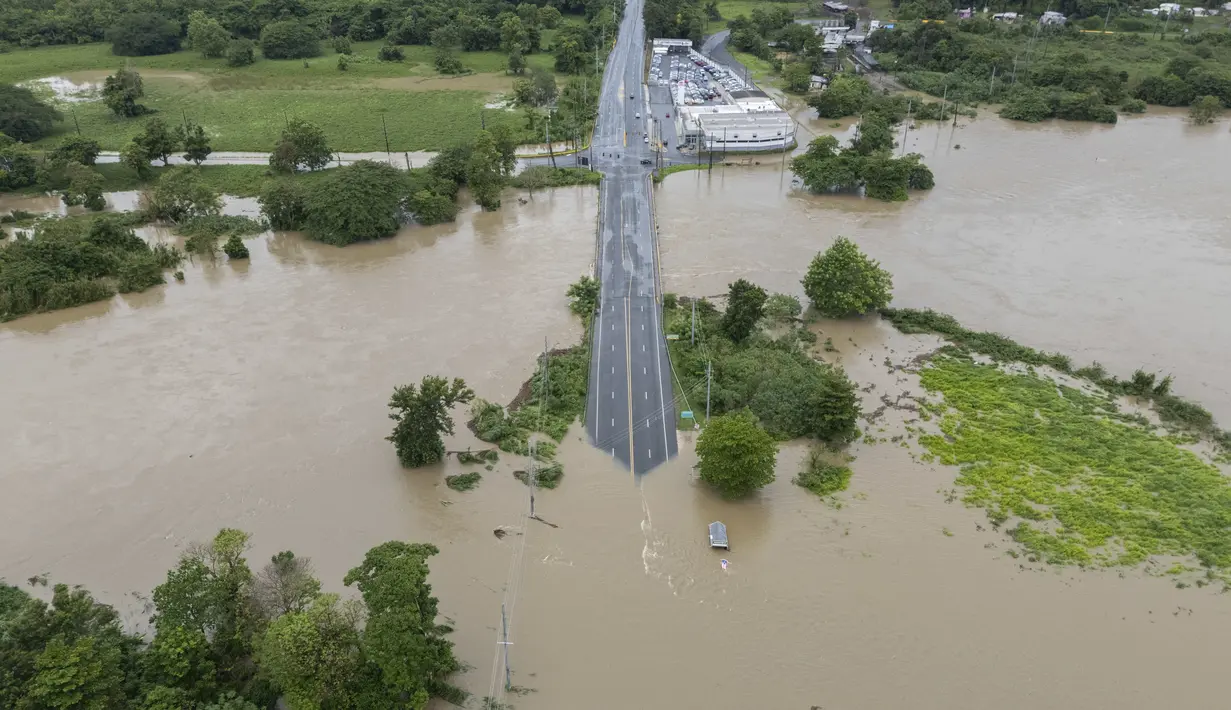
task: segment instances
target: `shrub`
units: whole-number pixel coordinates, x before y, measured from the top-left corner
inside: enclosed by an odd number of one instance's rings
[[[352,51],[351,42],[349,38],[343,35],[344,36],[337,36],[332,39],[332,47],[337,54],[344,55],[349,55]]]
[[[1128,98],[1120,105],[1120,110],[1125,113],[1144,113],[1147,109],[1147,103],[1141,99],[1135,98]]]
[[[364,160],[329,172],[310,189],[306,203],[306,230],[312,238],[337,246],[392,236],[401,225],[401,201],[405,190],[404,176],[396,169],[386,163]]]
[[[848,487],[852,472],[849,467],[832,464],[827,462],[822,451],[813,448],[803,463],[803,468],[792,482],[822,497],[844,490]]]
[[[302,228],[306,215],[306,192],[302,185],[292,180],[287,179],[270,182],[265,185],[258,200],[264,214],[272,229],[279,230],[297,230]]]
[[[399,62],[403,60],[405,56],[403,50],[398,46],[394,44],[384,44],[378,52],[378,59],[381,61],[395,61]]]
[[[245,259],[249,258],[249,251],[241,238],[238,234],[233,234],[223,246],[223,250],[229,259]]]
[[[234,39],[227,46],[226,53],[226,57],[228,65],[234,67],[248,66],[254,63],[255,59],[255,43],[249,39]]]

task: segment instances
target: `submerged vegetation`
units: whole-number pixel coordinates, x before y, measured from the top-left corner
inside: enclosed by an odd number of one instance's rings
[[[671,359],[686,407],[694,396],[703,404],[707,385],[707,366],[712,367],[711,406],[714,416],[748,408],[773,437],[782,440],[805,436],[836,444],[849,442],[859,434],[855,423],[861,411],[855,386],[842,369],[810,358],[807,349],[815,334],[793,321],[773,323],[774,328],[759,328],[737,344],[723,327],[724,315],[706,299],[696,300],[696,344],[691,343],[693,302],[677,298],[664,298],[664,331],[679,337],[669,343]]]
[[[447,486],[451,489],[461,492],[470,491],[477,487],[479,483],[482,479],[482,475],[478,472],[469,472],[467,473],[447,476],[445,480]]]
[[[903,332],[932,332],[951,341],[919,373],[926,391],[943,396],[943,402],[925,402],[923,412],[940,417],[939,433],[921,436],[920,442],[943,463],[962,467],[956,482],[965,487],[964,503],[984,508],[995,527],[1008,526],[1008,532],[1034,558],[1054,563],[1098,566],[1133,565],[1158,556],[1194,557],[1212,577],[1231,578],[1231,483],[1216,467],[1180,445],[1205,437],[1225,449],[1230,437],[1216,428],[1208,412],[1171,394],[1171,380],[1138,370],[1128,381],[1109,376],[1100,365],[1074,369],[1066,356],[1029,349],[999,335],[966,330],[950,317],[936,312],[887,309],[883,315]],[[1121,412],[1115,400],[1117,395],[1130,395],[1152,404],[1164,424],[1190,432],[1187,436],[1163,436],[1140,415]],[[1033,370],[1043,365],[1090,383],[1090,389],[1071,386]],[[975,362],[974,353],[993,359],[992,363]]]
[[[152,247],[135,234],[123,217],[102,216],[92,219],[66,219],[41,221],[36,225],[33,239],[20,236],[0,251],[0,322],[32,313],[70,307],[109,298],[118,293],[141,291],[164,282],[163,271],[178,266],[184,255],[172,247],[157,245]]]
[[[825,497],[847,489],[852,473],[848,466],[831,463],[827,457],[832,455],[820,449],[814,448],[809,453],[804,462],[803,467],[793,480],[796,485],[800,486],[821,497]]]
[[[551,440],[535,440],[533,456],[540,465],[535,472],[536,485],[545,488],[555,488],[563,476],[563,466],[555,461],[556,443],[563,439],[568,429],[585,411],[590,358],[589,341],[590,320],[596,306],[599,293],[599,282],[585,275],[569,287],[570,309],[582,317],[586,324],[586,331],[581,344],[567,349],[558,349],[540,356],[534,373],[507,408],[479,398],[472,406],[469,426],[480,440],[495,444],[503,451],[520,455],[532,454],[530,443],[536,432],[546,434]],[[529,481],[524,471],[518,478]]]

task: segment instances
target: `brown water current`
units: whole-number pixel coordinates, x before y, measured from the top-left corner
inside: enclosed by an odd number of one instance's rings
[[[934,308],[955,315],[966,327],[1000,331],[1027,345],[1068,354],[1080,365],[1096,359],[1123,377],[1138,367],[1175,374],[1177,393],[1199,400],[1225,422],[1231,423],[1231,369],[1224,366],[1231,338],[1224,311],[1231,298],[1231,213],[1218,186],[1231,179],[1231,135],[1225,123],[1195,127],[1173,116],[1126,117],[1116,126],[1071,123],[1019,124],[985,116],[957,126],[922,123],[907,135],[907,152],[921,152],[936,178],[936,188],[899,205],[838,195],[815,196],[792,188],[789,168],[781,173],[779,159],[769,157],[761,167],[674,174],[659,187],[656,199],[666,291],[718,294],[739,275],[773,289],[803,295],[799,281],[810,259],[839,235],[849,236],[894,274],[895,306]],[[831,122],[814,121],[807,127],[823,133]]]
[[[1163,578],[1022,564],[980,511],[945,502],[955,471],[915,462],[916,444],[855,444],[852,487],[835,507],[790,483],[807,447],[784,445],[775,482],[747,501],[725,502],[694,481],[692,433],[681,433],[680,457],[636,482],[572,430],[559,450],[567,472],[560,489],[538,493],[536,511],[558,528],[525,519],[526,489],[509,474],[522,463],[505,456],[472,493],[456,493],[442,484],[457,463],[404,472],[387,441],[386,401],[392,387],[431,374],[464,376],[480,397],[507,402],[530,372],[544,339],[563,346],[581,335],[562,294],[593,259],[596,192],[589,188],[542,192],[524,206],[508,195],[500,213],[464,212],[456,225],[408,229],[391,241],[335,249],[282,233],[250,238],[251,264],[187,264],[187,280],[112,301],[0,324],[0,575],[14,581],[45,571],[55,580],[84,584],[137,619],[143,601],[186,543],[232,525],[254,533],[253,566],[280,548],[311,557],[330,592],[370,546],[391,538],[438,544],[431,580],[467,670],[458,682],[481,698],[504,678],[496,654],[502,600],[510,612],[512,683],[534,692],[503,696],[520,710],[747,708],[853,710],[1222,707],[1224,657],[1217,642],[1231,634],[1231,603],[1210,588],[1178,590]],[[793,294],[810,257],[840,233],[851,236],[895,274],[898,303],[950,311],[967,323],[1123,370],[1146,364],[1176,373],[1179,390],[1231,415],[1231,377],[1218,364],[1231,336],[1217,315],[1231,243],[1216,186],[1231,137],[1149,117],[1109,129],[1066,126],[1025,127],[984,119],[955,131],[911,133],[937,175],[937,189],[902,206],[800,194],[770,166],[671,176],[657,194],[665,285],[680,293],[717,294],[740,275]],[[881,394],[920,389],[912,375],[888,372],[883,361],[905,362],[939,344],[869,319],[817,325],[838,350],[827,354],[864,387],[865,410],[879,408]],[[733,548],[721,554],[706,547],[705,525],[715,519],[728,524]],[[898,431],[910,413],[889,409],[874,426]],[[476,444],[460,421],[450,450]]]

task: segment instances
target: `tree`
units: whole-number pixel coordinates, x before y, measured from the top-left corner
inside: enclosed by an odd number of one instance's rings
[[[31,142],[38,140],[51,133],[55,122],[63,119],[59,111],[36,98],[29,89],[7,84],[0,84],[0,133],[16,141]]]
[[[254,600],[266,619],[275,619],[285,614],[304,611],[320,593],[321,584],[315,577],[310,560],[305,557],[297,557],[292,551],[282,551],[272,556],[271,560],[255,578],[253,593]]]
[[[146,123],[143,132],[134,137],[134,142],[139,143],[151,159],[157,158],[163,161],[164,166],[169,165],[169,157],[178,149],[180,142],[178,132],[170,130],[164,121],[158,118],[151,118]]]
[[[119,117],[133,117],[145,113],[147,109],[137,103],[137,99],[144,97],[143,83],[141,77],[135,70],[124,68],[105,78],[102,93],[104,104]]]
[[[268,24],[261,31],[259,41],[262,53],[267,59],[293,59],[319,56],[321,52],[317,32],[307,24],[294,20],[283,20]]]
[[[431,32],[431,44],[435,50],[435,57],[434,64],[437,71],[443,74],[455,74],[462,73],[464,69],[454,50],[460,42],[460,38],[457,29],[454,25],[447,25],[437,28]]]
[[[209,17],[201,10],[195,10],[190,14],[188,19],[187,36],[191,47],[206,58],[214,58],[223,56],[231,39],[230,33],[216,20]]]
[[[500,123],[493,126],[490,131],[499,157],[501,174],[507,178],[512,176],[516,169],[517,160],[516,152],[519,142],[517,137],[511,127],[504,123]]]
[[[813,259],[803,280],[804,291],[819,313],[826,317],[837,318],[864,313],[886,307],[891,300],[892,278],[888,272],[880,268],[879,263],[863,254],[855,244],[844,237],[840,237],[823,253],[818,253]]]
[[[235,260],[240,259],[247,259],[250,255],[248,250],[241,237],[237,234],[232,234],[224,244],[223,251],[229,259]]]
[[[794,62],[785,66],[782,75],[786,85],[786,90],[796,93],[806,93],[811,87],[811,68],[807,63],[801,62]]]
[[[527,64],[522,52],[519,48],[515,48],[509,52],[507,63],[507,68],[509,73],[517,75],[523,74],[526,68]]]
[[[809,105],[813,107],[821,118],[838,118],[858,114],[872,94],[871,87],[867,80],[850,74],[838,74],[831,81],[826,89],[808,99]]]
[[[66,164],[75,162],[87,166],[94,165],[98,156],[101,151],[101,147],[97,141],[74,135],[64,139],[53,149],[47,155],[49,161],[53,163]]]
[[[201,710],[260,710],[257,706],[233,691],[227,691],[219,696],[213,703],[203,706]]]
[[[894,139],[894,132],[886,118],[877,113],[867,113],[859,125],[857,135],[852,141],[851,150],[862,155],[869,155],[873,153],[884,151],[891,151],[895,144]]]
[[[592,317],[598,309],[601,291],[599,280],[584,274],[578,281],[570,285],[566,293],[569,300],[570,311],[584,319]]]
[[[585,28],[577,25],[565,25],[558,30],[553,45],[556,71],[573,74],[581,74],[588,68],[590,57],[587,44],[589,40]]]
[[[248,66],[254,63],[255,57],[255,45],[253,41],[245,38],[233,40],[227,44],[226,57],[228,65],[234,67]]]
[[[270,165],[276,172],[291,173],[303,167],[313,171],[326,167],[330,159],[331,152],[322,129],[315,124],[298,118],[288,121],[270,158]]]
[[[386,439],[394,443],[398,458],[403,467],[412,468],[438,462],[443,458],[445,450],[441,434],[453,434],[453,422],[448,410],[457,404],[469,403],[474,398],[474,393],[461,378],[454,378],[450,383],[445,377],[425,376],[418,387],[413,384],[400,386],[395,389],[388,405],[392,411],[388,416],[396,422],[393,433]]]
[[[454,221],[458,210],[455,198],[449,195],[441,194],[427,190],[418,190],[409,196],[407,202],[407,209],[412,213],[419,224],[428,225]]]
[[[30,681],[23,706],[30,708],[120,708],[123,702],[121,657],[118,648],[101,645],[95,638],[86,636],[70,642],[58,637],[51,639],[35,662],[36,676]]]
[[[337,36],[332,39],[332,46],[336,53],[340,55],[347,55],[351,54],[352,50],[351,42],[349,38],[343,35],[344,36]]]
[[[218,192],[202,180],[198,168],[177,166],[169,169],[161,175],[153,190],[147,193],[147,210],[151,217],[180,223],[186,219],[219,214],[221,210],[221,201]]]
[[[146,56],[172,53],[178,51],[180,44],[180,24],[160,14],[150,13],[132,13],[119,15],[115,23],[107,33],[107,40],[112,43],[112,54],[119,56]]]
[[[392,236],[401,225],[401,204],[405,191],[404,174],[386,163],[363,160],[329,172],[309,190],[306,202],[305,229],[311,238],[337,246]]]
[[[772,437],[759,426],[754,415],[746,409],[713,418],[707,424],[697,439],[696,449],[699,461],[697,465],[702,480],[716,488],[724,497],[733,498],[743,496],[772,482],[775,478],[774,469],[778,447]]]
[[[216,667],[218,679],[226,685],[241,682],[251,675],[252,638],[256,628],[253,617],[250,595],[252,576],[244,557],[250,537],[241,530],[222,529],[209,544],[194,545],[184,553],[177,566],[168,572],[166,581],[152,590],[155,612],[151,620],[158,632],[175,628],[198,632],[209,639],[210,655]]]
[[[258,199],[262,211],[273,230],[296,230],[301,228],[306,218],[306,192],[301,184],[289,179],[284,179],[265,183]]]
[[[467,169],[467,181],[476,202],[486,211],[494,211],[500,207],[500,193],[504,186],[503,163],[494,138],[490,132],[481,130],[474,143]]]
[[[176,127],[175,140],[182,145],[185,151],[184,159],[199,165],[213,152],[209,143],[209,139],[201,125],[190,120]]]
[[[514,16],[508,16],[501,25],[501,49],[506,52],[524,52],[528,46],[528,34],[521,18]]]
[[[0,191],[7,190],[14,190],[36,184],[38,176],[38,165],[33,155],[14,144],[0,146]]]
[[[153,641],[142,658],[143,674],[145,681],[156,686],[153,700],[166,703],[168,708],[177,707],[169,703],[178,700],[189,700],[179,707],[189,706],[193,701],[201,702],[214,698],[217,692],[216,671],[209,640],[203,630],[165,624],[158,629]],[[147,708],[154,704],[147,693],[145,704]]]
[[[1222,102],[1215,96],[1206,95],[1201,97],[1194,101],[1190,109],[1189,117],[1191,122],[1198,125],[1210,123],[1214,121],[1221,113],[1223,109]]]
[[[144,179],[148,178],[152,171],[150,165],[151,157],[141,143],[134,139],[121,151],[120,158],[122,163],[136,172],[139,178]]]
[[[796,319],[802,313],[802,307],[798,298],[789,294],[775,293],[768,297],[763,310],[765,316],[776,320],[787,321]]]
[[[381,61],[394,61],[399,62],[404,60],[405,56],[403,50],[395,44],[385,43],[378,52],[378,59]]]
[[[858,14],[853,10],[848,10],[843,16],[843,23],[847,28],[852,29],[856,28],[858,21]]]
[[[741,342],[749,336],[762,316],[768,293],[763,289],[742,278],[730,284],[727,305],[722,322],[723,331],[735,342]]]
[[[543,170],[537,169],[541,166],[532,166],[524,171],[519,177],[518,184],[528,190],[532,200],[535,189],[543,189],[549,184],[548,179]]]
[[[285,614],[272,621],[260,641],[257,652],[262,671],[268,674],[281,690],[288,705],[293,710],[318,709],[322,707],[355,707],[349,696],[349,690],[360,674],[364,659],[360,649],[359,625],[362,618],[361,604],[355,601],[340,602],[337,594],[317,595],[306,609]]]
[[[446,677],[460,669],[460,665],[453,655],[452,644],[446,637],[450,627],[435,624],[438,602],[431,592],[427,559],[440,551],[433,545],[390,541],[369,550],[361,564],[348,572],[343,581],[347,586],[356,585],[369,612],[362,642],[364,653],[379,669],[380,679],[392,697],[409,699],[410,708],[422,708],[431,694],[444,686]],[[444,378],[434,378],[444,387]]]
[[[106,205],[103,195],[104,177],[96,171],[86,166],[76,162],[70,162],[65,170],[69,183],[68,188],[62,193],[62,198],[67,206],[82,205],[95,212],[104,209]]]
[[[559,25],[563,18],[560,10],[552,6],[543,6],[538,9],[537,14],[537,19],[538,25],[545,29],[556,29]]]

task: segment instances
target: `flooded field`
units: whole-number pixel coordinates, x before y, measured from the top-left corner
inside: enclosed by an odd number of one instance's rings
[[[568,345],[581,335],[562,294],[593,260],[596,190],[567,188],[488,214],[466,211],[455,225],[408,229],[394,240],[338,249],[279,233],[248,239],[251,264],[189,264],[186,283],[0,325],[0,429],[8,434],[0,448],[0,575],[14,582],[38,573],[87,586],[137,620],[143,601],[186,543],[232,525],[254,533],[253,561],[286,547],[311,557],[330,592],[370,546],[392,538],[434,542],[431,581],[468,670],[459,683],[481,698],[503,680],[496,645],[502,600],[509,604],[513,683],[533,692],[505,697],[520,710],[599,708],[964,709],[1216,707],[1223,661],[1211,640],[1231,634],[1231,604],[1211,588],[1179,590],[1168,579],[1022,564],[980,511],[945,502],[955,472],[911,460],[918,447],[855,444],[852,486],[835,508],[790,483],[806,448],[783,446],[776,481],[747,502],[724,502],[693,481],[692,435],[681,434],[681,457],[637,481],[587,444],[576,426],[561,447],[563,486],[538,494],[536,512],[559,528],[525,520],[526,489],[509,474],[519,464],[505,457],[470,494],[442,485],[454,464],[409,472],[396,465],[384,405],[393,386],[430,374],[464,376],[480,397],[507,402],[530,371],[544,340]],[[938,188],[901,206],[796,193],[776,166],[671,176],[657,192],[664,282],[671,292],[717,295],[739,276],[794,294],[809,259],[839,233],[852,237],[895,274],[897,304],[946,310],[967,323],[1127,371],[1142,364],[1175,373],[1179,390],[1231,419],[1231,377],[1219,363],[1231,336],[1217,308],[1228,295],[1229,219],[1214,188],[1231,135],[1148,117],[1115,127],[1017,126],[997,121],[910,135],[936,173]],[[871,320],[818,324],[855,381],[877,386],[864,400],[870,410],[883,392],[919,390],[913,376],[887,373],[883,360],[903,362],[937,345]],[[719,556],[705,546],[705,524],[725,521],[733,548]],[[461,425],[449,449],[475,443]],[[227,210],[248,213],[251,202],[233,201]],[[890,409],[885,427],[902,425]]]
[[[1138,367],[1175,374],[1178,394],[1198,399],[1224,421],[1231,421],[1231,370],[1222,365],[1231,347],[1231,327],[1226,327],[1222,306],[1231,300],[1231,215],[1219,190],[1209,187],[1231,176],[1231,135],[1225,123],[1195,128],[1173,116],[1128,117],[1115,127],[1066,123],[1031,125],[984,117],[957,127],[923,123],[908,135],[907,150],[922,153],[936,177],[936,188],[899,205],[847,196],[814,196],[792,189],[789,168],[783,173],[776,158],[761,167],[672,175],[658,188],[656,200],[666,291],[717,294],[739,275],[773,289],[803,294],[799,281],[810,259],[840,234],[850,237],[895,275],[895,306],[931,307],[952,314],[969,328],[999,330],[1030,346],[1069,353],[1078,363],[1097,360],[1124,376]],[[823,132],[830,122],[812,121],[808,128]]]

